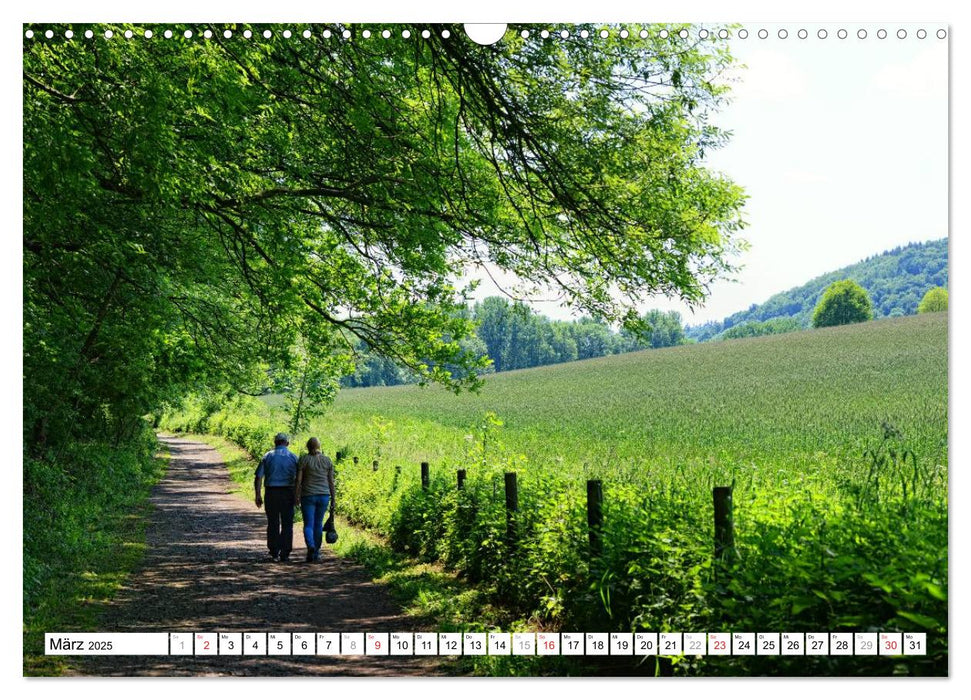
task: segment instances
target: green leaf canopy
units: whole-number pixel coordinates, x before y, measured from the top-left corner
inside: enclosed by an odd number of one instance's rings
[[[358,27],[330,26],[266,27],[210,26],[211,39],[198,27],[169,27],[175,35],[165,39],[161,27],[117,25],[92,28],[95,38],[82,38],[83,27],[51,27],[55,36],[24,41],[24,392],[26,437],[40,443],[94,431],[124,437],[143,413],[194,388],[223,386],[258,392],[267,366],[291,365],[298,345],[337,373],[360,344],[450,388],[476,385],[483,360],[460,344],[472,332],[462,280],[481,266],[513,272],[599,319],[635,323],[634,304],[657,293],[699,302],[713,279],[730,269],[744,196],[738,186],[702,165],[705,153],[726,138],[709,120],[726,94],[719,77],[732,62],[722,42],[651,30],[647,39],[619,36],[593,41],[575,36],[584,28],[595,35],[600,26],[576,27],[570,39],[523,39],[517,26],[497,46],[476,46],[456,26],[442,39],[442,26],[411,26],[409,39],[400,38],[402,27]]]

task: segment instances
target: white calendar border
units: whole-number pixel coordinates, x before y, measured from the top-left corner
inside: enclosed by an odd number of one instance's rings
[[[96,21],[109,17],[131,18],[136,13],[141,21],[209,20],[214,17],[248,20],[328,19],[338,14],[340,21],[399,21],[468,19],[474,21],[601,20],[716,21],[865,22],[878,9],[881,18],[902,21],[937,19],[959,23],[955,3],[941,0],[893,1],[877,5],[859,0],[814,0],[811,4],[777,3],[766,0],[727,3],[714,0],[683,0],[677,3],[590,2],[498,0],[457,8],[451,3],[433,0],[419,9],[412,3],[392,4],[387,0],[338,6],[304,2],[247,3],[224,0],[202,4],[185,0],[169,0],[155,9],[144,5],[136,12],[128,1],[75,3],[63,1],[14,5],[18,15],[14,23],[65,18],[75,21]],[[676,687],[680,698],[710,697],[713,684],[727,683],[750,698],[776,698],[783,691],[789,700],[818,699],[819,692],[862,692],[865,686],[878,685],[882,700],[913,697],[930,689],[936,699],[955,695],[960,683],[916,679],[901,683],[899,679],[794,679],[790,682],[765,679],[707,679],[703,682],[659,686],[665,689]],[[951,230],[950,291],[959,302],[952,310],[949,331],[952,358],[969,349],[965,284],[955,269],[965,270],[969,248],[954,232],[969,229],[969,204],[957,201],[955,191],[968,192],[969,170],[968,135],[952,128]],[[32,699],[60,698],[79,681],[65,677],[55,682],[22,678],[21,631],[14,623],[22,604],[22,576],[12,576],[0,582],[6,607],[4,675],[26,685]],[[333,679],[340,691],[383,690],[406,687],[426,698],[450,698],[460,691],[463,700],[493,697],[497,686],[487,682],[440,683],[435,679],[408,680],[408,686],[389,685],[387,679]],[[969,25],[961,22],[957,40],[952,42],[952,124],[969,119],[967,88],[959,90],[957,76],[967,85],[971,73]],[[103,689],[107,698],[121,690],[136,691],[141,700],[170,699],[175,686],[167,679],[145,682],[141,679],[85,679],[80,682],[93,698]],[[956,395],[955,388],[968,385],[968,369],[951,362],[951,464],[968,453],[967,437],[952,430],[957,423],[968,424],[967,398]],[[644,692],[643,682],[627,679],[594,679],[569,686],[564,679],[542,679],[544,690],[552,682],[556,693],[564,698],[589,696],[593,685],[608,687],[611,693]],[[967,630],[967,605],[961,597],[950,600],[949,651],[961,659],[967,646],[958,632]],[[270,684],[285,683],[288,690],[319,679],[268,679],[260,683],[232,684],[233,697],[264,700]],[[14,272],[0,276],[0,287],[9,299],[18,299],[16,236],[11,235],[3,245],[11,246],[0,257]],[[18,409],[10,402],[0,404],[0,429],[6,445],[16,445],[20,441]],[[22,131],[8,112],[1,118],[11,137],[0,157],[5,164],[20,163]],[[20,47],[5,33],[4,88],[20,84],[19,60],[11,62]],[[965,581],[968,552],[958,552],[956,539],[951,538],[950,579]],[[17,186],[0,188],[7,212],[20,211],[22,204]],[[208,694],[215,688],[210,680],[188,679],[179,682],[178,693],[188,689]],[[540,686],[528,680],[509,679],[503,686],[504,694],[513,689],[533,695]],[[967,509],[954,508],[949,521],[952,533],[967,531]],[[951,493],[965,493],[969,478],[956,469],[951,471]],[[10,520],[8,531],[19,532],[21,499],[17,499],[17,506],[2,515]],[[3,380],[6,396],[16,396],[21,382],[12,372]],[[2,312],[5,328],[18,321],[19,312],[6,304]],[[951,670],[952,678],[967,679],[970,672],[955,664]],[[21,176],[4,172],[4,184]],[[15,366],[20,357],[2,355]],[[22,487],[20,469],[14,477]]]

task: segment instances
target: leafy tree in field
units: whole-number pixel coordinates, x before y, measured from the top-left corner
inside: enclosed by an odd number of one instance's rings
[[[571,328],[577,347],[577,359],[587,359],[604,356],[610,353],[612,342],[612,334],[609,327],[591,318],[584,318],[575,322]]]
[[[39,450],[86,436],[131,440],[140,416],[199,387],[257,392],[266,382],[266,367],[296,368],[328,393],[333,387],[321,374],[342,372],[362,344],[420,379],[456,388],[477,386],[486,361],[465,341],[474,332],[460,280],[470,267],[487,264],[554,290],[595,319],[637,327],[636,302],[665,293],[698,303],[711,281],[731,268],[744,196],[739,186],[701,164],[726,138],[711,122],[726,93],[716,78],[733,62],[723,41],[681,40],[674,25],[666,37],[581,40],[578,26],[569,40],[524,40],[515,26],[501,44],[484,48],[465,39],[459,26],[444,40],[437,25],[424,40],[414,25],[411,40],[341,41],[344,26],[313,26],[307,40],[296,26],[293,38],[243,39],[240,25],[227,40],[220,25],[203,41],[200,26],[174,27],[174,39],[122,40],[127,28],[140,37],[147,26],[116,25],[114,39],[102,39],[106,26],[94,26],[96,40],[28,40],[23,55],[24,442]],[[56,38],[68,28],[50,25]]]
[[[605,324],[586,318],[575,321],[551,321],[533,311],[523,302],[511,302],[503,297],[489,297],[474,305],[471,316],[477,325],[476,332],[488,357],[492,360],[494,369],[498,372],[602,356],[623,350],[617,346],[617,335]]]
[[[852,280],[841,280],[833,283],[827,288],[815,309],[813,316],[813,326],[817,328],[850,324],[870,320],[873,316],[872,307],[869,296],[863,288]]]
[[[918,313],[923,313],[947,311],[948,307],[948,294],[947,290],[941,287],[936,287],[931,289],[926,293],[918,306]]]

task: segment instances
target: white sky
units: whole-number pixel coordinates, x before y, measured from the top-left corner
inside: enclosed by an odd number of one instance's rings
[[[719,319],[822,274],[904,243],[947,237],[948,79],[948,39],[936,39],[937,24],[803,24],[793,25],[747,24],[748,39],[731,39],[732,54],[748,68],[739,71],[732,104],[717,114],[713,122],[734,133],[729,145],[709,157],[709,166],[726,173],[747,190],[744,236],[751,248],[737,260],[745,266],[734,281],[716,283],[704,307],[691,314],[686,305],[659,296],[642,308],[678,309],[690,324]],[[533,304],[551,318],[570,318],[570,312],[553,301]],[[487,277],[475,294],[478,299],[498,292]],[[850,28],[846,40],[836,36],[842,25]],[[795,36],[799,26],[810,32],[805,40]],[[869,36],[861,41],[855,32],[864,26]],[[888,38],[878,39],[877,29],[886,26]],[[915,37],[919,27],[929,31],[926,39]],[[778,29],[786,27],[790,36],[779,40]],[[769,31],[769,39],[757,38],[761,27]],[[901,27],[908,32],[904,40],[895,35]],[[822,27],[829,35],[823,40],[816,35]]]

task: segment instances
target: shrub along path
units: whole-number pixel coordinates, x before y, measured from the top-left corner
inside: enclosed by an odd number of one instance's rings
[[[265,545],[265,514],[251,502],[231,493],[231,481],[216,449],[173,436],[159,436],[171,452],[169,471],[152,492],[153,511],[147,527],[147,553],[140,568],[109,606],[98,629],[104,632],[320,632],[421,631],[412,618],[404,616],[384,588],[372,582],[362,567],[327,551],[316,565],[302,562],[306,550],[299,525],[295,529],[291,563],[271,563]],[[437,675],[445,672],[440,661],[433,657],[320,656],[260,657],[218,656],[170,656],[166,657],[79,657],[76,672],[82,675]]]

